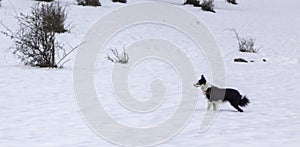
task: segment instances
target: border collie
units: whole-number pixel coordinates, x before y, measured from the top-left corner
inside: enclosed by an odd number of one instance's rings
[[[248,98],[246,96],[242,96],[237,90],[233,89],[227,89],[229,88],[223,89],[219,88],[215,86],[213,86],[208,83],[207,82],[204,76],[202,75],[200,80],[196,83],[193,85],[196,87],[201,87],[202,91],[208,100],[208,102],[207,109],[209,110],[211,106],[212,105],[213,105],[213,109],[216,110],[217,104],[219,102],[223,102],[227,101],[236,109],[240,112],[244,112],[243,111],[239,106],[244,107],[248,105],[248,103],[250,103]]]

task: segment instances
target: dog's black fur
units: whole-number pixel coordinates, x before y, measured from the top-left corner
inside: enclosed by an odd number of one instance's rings
[[[237,90],[233,89],[225,88],[227,89],[222,89],[215,86],[210,86],[207,82],[204,76],[202,75],[200,80],[195,84],[193,85],[196,87],[202,87],[202,89],[207,99],[211,102],[219,101],[220,100],[224,102],[227,101],[236,109],[240,112],[244,112],[243,111],[239,106],[243,107],[247,106],[250,102],[248,98],[246,96],[242,96]]]

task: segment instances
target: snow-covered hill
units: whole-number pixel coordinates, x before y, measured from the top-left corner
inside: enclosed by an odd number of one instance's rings
[[[192,13],[201,19],[213,34],[221,50],[226,70],[226,86],[236,88],[249,97],[251,104],[244,109],[245,113],[237,113],[229,104],[225,103],[213,124],[205,133],[199,133],[200,123],[206,108],[206,102],[199,90],[199,96],[191,99],[198,99],[199,104],[193,117],[184,130],[173,138],[161,144],[161,146],[300,146],[300,102],[299,98],[300,68],[300,18],[300,2],[295,0],[239,0],[239,4],[235,6],[227,3],[223,0],[215,0],[217,14],[204,12],[199,8],[186,5],[180,5],[183,1],[162,0],[185,9]],[[14,44],[11,40],[3,35],[0,36],[0,146],[113,146],[110,143],[99,137],[89,128],[81,117],[75,98],[73,86],[73,75],[75,55],[70,56],[71,60],[61,69],[41,69],[24,66],[12,55],[9,49]],[[163,79],[166,86],[166,100],[158,111],[150,114],[135,114],[120,106],[115,99],[115,94],[112,89],[111,78],[112,64],[104,58],[109,48],[121,48],[128,46],[136,41],[148,38],[162,38],[168,40],[184,50],[193,62],[198,76],[202,74],[207,75],[209,81],[213,81],[210,68],[201,52],[179,32],[162,25],[146,24],[131,27],[121,31],[108,42],[105,47],[107,51],[100,55],[95,68],[95,85],[98,96],[108,99],[99,99],[105,109],[111,117],[120,123],[139,127],[156,125],[164,121],[174,113],[180,101],[180,87],[177,82],[179,78],[170,65],[154,61],[145,62],[141,66],[137,65],[129,79],[129,87],[134,96],[140,101],[144,101],[151,97],[149,80],[157,78]],[[139,2],[141,0],[129,0],[128,4],[113,3],[109,1],[103,1],[101,7],[87,7],[77,6],[74,0],[60,0],[68,5],[68,21],[70,32],[57,37],[67,48],[69,44],[75,47],[97,20],[120,7]],[[21,12],[30,12],[30,7],[36,2],[29,0],[2,0],[0,10],[0,20],[12,29],[18,28],[15,16]],[[232,32],[227,29],[236,29],[243,36],[256,38],[256,46],[261,50],[256,54],[242,53],[238,52],[237,42]],[[232,62],[235,57],[242,57],[248,60],[253,60],[253,63],[242,64]],[[0,32],[5,30],[1,25]],[[262,62],[264,58],[268,62]],[[191,85],[191,89],[196,89]]]

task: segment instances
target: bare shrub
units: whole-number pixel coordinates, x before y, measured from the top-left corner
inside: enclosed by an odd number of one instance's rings
[[[199,0],[186,0],[184,4],[184,5],[188,4],[192,5],[196,7],[201,7],[200,2]]]
[[[110,49],[113,55],[113,57],[112,57],[109,55],[107,55],[106,59],[114,63],[127,64],[129,60],[129,57],[125,50],[125,48],[123,48],[123,52],[120,54],[117,49]]]
[[[250,37],[251,38],[241,38],[235,29],[231,29],[231,31],[233,31],[238,42],[239,47],[239,51],[242,52],[252,53],[256,53],[260,50],[254,47],[255,43],[255,39]]]
[[[126,0],[112,0],[112,2],[116,2],[125,3],[128,1]]]
[[[201,4],[201,9],[204,11],[209,11],[215,13],[214,6],[214,0],[204,0]]]
[[[238,4],[236,0],[226,0],[228,3],[236,5]]]
[[[98,6],[101,6],[101,4],[99,0],[76,0],[78,5],[87,6],[96,6],[94,7]]]
[[[22,13],[17,17],[18,19],[19,29],[15,32],[11,31],[8,27],[3,24],[1,24],[7,28],[7,32],[1,32],[12,39],[14,43],[14,48],[13,53],[26,65],[42,67],[57,67],[56,61],[56,56],[60,53],[65,52],[60,44],[56,41],[56,37],[57,31],[53,28],[53,24],[51,20],[50,22],[46,16],[51,15],[46,13],[58,12],[56,7],[61,5],[47,4],[43,4],[39,3],[33,6],[30,14],[26,14]]]

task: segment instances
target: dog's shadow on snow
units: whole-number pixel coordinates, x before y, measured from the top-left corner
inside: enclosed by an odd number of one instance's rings
[[[219,110],[221,112],[236,112],[241,113],[235,110],[223,109]]]
[[[224,109],[218,110],[221,112],[231,112],[242,113],[240,114],[252,112],[254,111],[248,110],[245,111],[244,109],[244,112],[240,112],[236,110]],[[211,110],[210,109],[210,111],[211,111]]]
[[[229,112],[240,113],[240,112],[236,110],[224,109],[220,109],[219,112]],[[207,111],[212,112],[214,112],[214,110],[198,109],[196,109],[196,111],[201,112]],[[245,111],[242,113],[248,112],[250,111]]]

